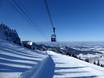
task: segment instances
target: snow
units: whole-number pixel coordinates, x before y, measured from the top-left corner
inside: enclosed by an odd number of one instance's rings
[[[26,71],[26,72],[22,74],[20,78],[52,78],[54,74],[54,71],[55,65],[51,57],[50,56],[46,56],[48,57],[46,58],[41,62],[28,71]]]
[[[44,51],[43,54],[41,51],[41,53],[37,51],[32,51],[21,46],[18,46],[14,44],[4,40],[0,39],[0,78],[19,78],[21,74],[25,72],[26,71],[30,70],[33,66],[35,66],[39,63],[44,59],[48,56],[47,55]]]
[[[5,39],[6,39],[6,38],[3,32],[0,32],[0,38]]]
[[[55,63],[55,68],[54,77],[52,78],[104,78],[104,68],[96,66],[97,65],[90,64],[86,62],[79,60],[75,58],[60,54],[50,51],[48,51],[48,52],[51,56]]]
[[[33,44],[30,40],[27,44],[31,46]]]
[[[104,68],[88,63],[77,59],[70,56],[68,56],[53,52],[54,51],[46,51],[48,52],[42,51],[33,51],[25,48],[21,46],[16,45],[12,43],[8,42],[4,40],[0,40],[0,78],[104,78]]]
[[[17,73],[13,72],[1,73],[3,72],[0,73],[0,78],[18,78],[18,76],[22,73],[18,73],[16,72]]]

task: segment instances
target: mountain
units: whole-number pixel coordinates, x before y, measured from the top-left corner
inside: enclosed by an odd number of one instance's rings
[[[87,45],[87,48],[87,49],[83,50],[77,49],[74,47],[73,48],[64,44],[58,43],[46,43],[48,44],[44,43],[36,43],[29,41],[23,41],[23,46],[32,50],[47,51],[47,50],[57,52],[55,53],[60,53],[66,55],[71,56],[78,59],[91,63],[95,64],[99,66],[104,67],[104,53],[96,50],[89,50]],[[82,47],[84,48],[86,48],[86,47],[83,47],[83,44]],[[100,49],[99,47],[97,48]],[[98,46],[100,45],[96,45]]]
[[[6,25],[4,24],[0,24],[0,39],[9,40],[7,41],[13,42],[17,44],[20,44],[21,42],[19,37],[16,31],[16,30],[10,28]]]
[[[51,45],[39,44],[29,41],[23,41],[22,44],[24,46],[16,45],[19,44],[20,44],[20,39],[16,31],[16,30],[11,29],[7,26],[4,24],[0,24],[0,78],[104,78],[104,68],[99,66],[100,65],[100,59],[97,64],[99,65],[98,67],[97,65],[93,65],[96,64],[96,62],[94,62],[94,64],[92,64],[88,63],[89,61],[89,59],[86,59],[86,62],[78,59],[77,55],[82,54],[96,54],[100,52],[95,51],[83,51],[68,47],[69,46],[60,46],[59,44],[55,43],[51,43]],[[16,44],[14,44],[15,42]],[[12,42],[14,43],[11,43]]]
[[[73,57],[64,55],[59,53],[57,53],[53,51],[37,51],[31,50],[15,44],[9,42],[4,40],[0,40],[0,78],[104,78],[104,68],[88,63],[80,60]]]

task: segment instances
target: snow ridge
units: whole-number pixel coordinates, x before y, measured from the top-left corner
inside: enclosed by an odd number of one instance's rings
[[[49,56],[47,56],[43,61],[38,64],[28,71],[26,71],[26,72],[22,74],[20,78],[53,78],[55,65],[51,57]]]

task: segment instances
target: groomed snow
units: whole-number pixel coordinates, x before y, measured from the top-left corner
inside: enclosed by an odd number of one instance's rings
[[[51,51],[47,51],[50,56],[51,54],[52,59],[53,59],[55,64],[55,68],[54,77],[52,78],[104,78],[104,68],[91,64],[88,63],[77,59],[72,57],[56,53]]]

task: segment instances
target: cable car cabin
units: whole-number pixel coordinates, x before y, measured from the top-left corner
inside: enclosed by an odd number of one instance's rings
[[[51,42],[56,42],[56,36],[57,35],[53,34],[51,36]]]

